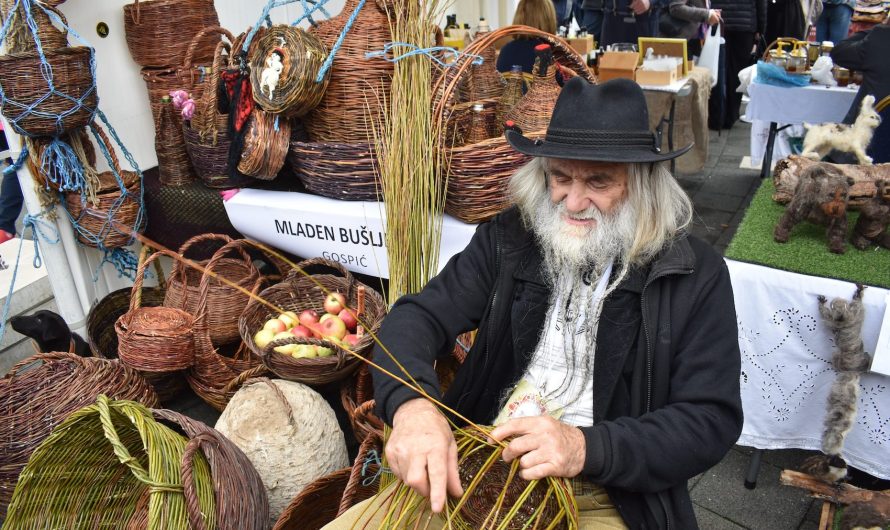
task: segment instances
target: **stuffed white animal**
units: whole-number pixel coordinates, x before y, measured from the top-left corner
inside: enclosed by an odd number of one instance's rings
[[[867,156],[865,151],[869,144],[875,130],[881,122],[881,117],[874,108],[875,97],[867,94],[862,100],[859,114],[853,125],[828,123],[819,125],[803,124],[807,131],[803,144],[802,155],[819,161],[833,149],[854,154],[858,160],[859,164],[872,165],[872,158]]]
[[[261,73],[261,92],[263,88],[268,88],[269,94],[269,100],[273,99],[274,91],[279,81],[280,75],[284,67],[281,58],[280,52],[274,51],[266,58],[266,66]]]

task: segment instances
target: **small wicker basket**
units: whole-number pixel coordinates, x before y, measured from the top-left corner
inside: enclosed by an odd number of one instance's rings
[[[287,155],[291,136],[292,126],[290,121],[284,117],[278,117],[259,108],[254,108],[252,112],[244,140],[244,144],[237,170],[242,173],[261,180],[274,180],[283,166]]]
[[[318,385],[337,381],[349,375],[360,366],[361,361],[338,345],[326,340],[294,337],[271,342],[264,351],[257,346],[253,337],[268,319],[277,315],[269,307],[251,299],[238,321],[241,338],[254,353],[262,356],[264,364],[274,373],[280,377],[301,383]],[[385,302],[379,293],[355,280],[352,275],[339,263],[320,258],[303,261],[297,265],[303,271],[315,266],[331,269],[339,274],[317,274],[308,277],[294,270],[285,281],[263,290],[259,296],[267,302],[284,310],[298,312],[309,309],[324,313],[323,300],[328,291],[340,291],[346,298],[348,307],[356,308],[358,318],[364,329],[376,333],[382,321],[385,311]],[[297,358],[276,352],[272,348],[287,344],[307,344],[323,346],[333,349],[335,353],[329,357]],[[352,351],[362,355],[369,350],[373,343],[372,333],[365,333]],[[364,291],[363,309],[358,303],[358,290]]]

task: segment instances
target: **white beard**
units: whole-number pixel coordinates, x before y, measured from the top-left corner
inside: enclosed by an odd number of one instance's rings
[[[546,273],[551,281],[563,276],[576,277],[593,269],[597,277],[611,260],[620,261],[629,251],[635,236],[635,213],[629,203],[625,201],[617,205],[611,213],[605,214],[593,206],[579,213],[571,214],[567,212],[564,201],[557,203],[552,202],[548,193],[542,193],[534,213],[530,216],[532,221],[532,229],[544,251]],[[589,226],[577,226],[566,222],[565,217],[577,219],[592,219],[596,222]]]

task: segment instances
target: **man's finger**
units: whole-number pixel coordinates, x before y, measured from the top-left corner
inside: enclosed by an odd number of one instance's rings
[[[426,458],[423,457],[419,458],[412,458],[404,479],[405,484],[413,489],[422,496],[428,498],[430,493],[429,490],[429,480],[426,468]]]
[[[447,467],[447,487],[448,493],[454,497],[459,497],[464,494],[458,471],[458,456],[456,444],[451,444],[449,448]]]
[[[512,439],[502,454],[503,461],[510,462],[512,460],[538,448],[539,444],[534,435],[527,434],[522,436]]]
[[[511,436],[520,435],[535,431],[535,426],[540,427],[542,417],[526,417],[524,418],[514,418],[499,426],[492,431],[489,436],[496,441],[501,441]]]
[[[427,458],[427,465],[431,508],[434,513],[441,513],[444,507],[446,494],[445,490],[446,486],[447,472],[445,460],[442,455],[431,453]]]
[[[541,450],[537,449],[524,453],[519,459],[520,469],[530,469],[542,464],[550,462],[552,464],[552,458],[550,458]]]
[[[549,476],[555,476],[555,468],[550,462],[546,462],[527,469],[520,469],[519,474],[521,478],[528,481],[535,480],[540,480]]]

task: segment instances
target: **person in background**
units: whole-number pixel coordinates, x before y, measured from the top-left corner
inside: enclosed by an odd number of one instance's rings
[[[707,8],[707,0],[671,0],[668,9],[668,13],[672,17],[686,22],[674,38],[683,38],[688,40],[687,47],[687,53],[689,58],[699,55],[701,51],[701,42],[708,27],[720,23],[721,15],[719,10]]]
[[[0,185],[0,244],[15,237],[16,233],[16,228],[15,224],[21,212],[23,204],[23,195],[16,171],[2,171],[2,185]],[[0,126],[0,151],[6,151],[8,148],[6,137],[2,130],[2,126]],[[12,164],[11,160],[7,159],[4,165]]]
[[[547,33],[556,34],[557,20],[552,0],[520,0],[513,18],[513,25],[524,25],[539,29]],[[498,56],[496,67],[499,72],[509,72],[513,65],[520,65],[525,73],[532,73],[535,57],[534,48],[543,41],[537,38],[525,36],[519,36],[502,47]]]
[[[875,101],[879,102],[890,94],[890,60],[886,57],[890,49],[890,14],[883,22],[866,31],[859,32],[847,39],[837,43],[831,53],[831,57],[834,63],[842,67],[861,72],[863,76],[863,81],[855,98],[843,122],[852,125],[858,114],[862,98],[869,93],[875,97]]]
[[[726,92],[724,117],[722,128],[730,129],[740,115],[742,94],[737,92],[740,83],[738,75],[741,70],[753,64],[755,59],[752,54],[756,42],[760,41],[765,33],[767,24],[767,0],[711,0],[711,7],[720,10],[725,41],[724,47],[726,61],[725,66]]]
[[[852,15],[856,4],[855,0],[822,0],[822,5],[823,9],[816,25],[816,38],[817,42],[829,41],[837,43],[847,38]]]
[[[601,41],[601,46],[608,46],[615,43],[631,43],[636,44],[640,36],[649,37],[655,35],[650,19],[650,0],[603,0],[603,19]]]

